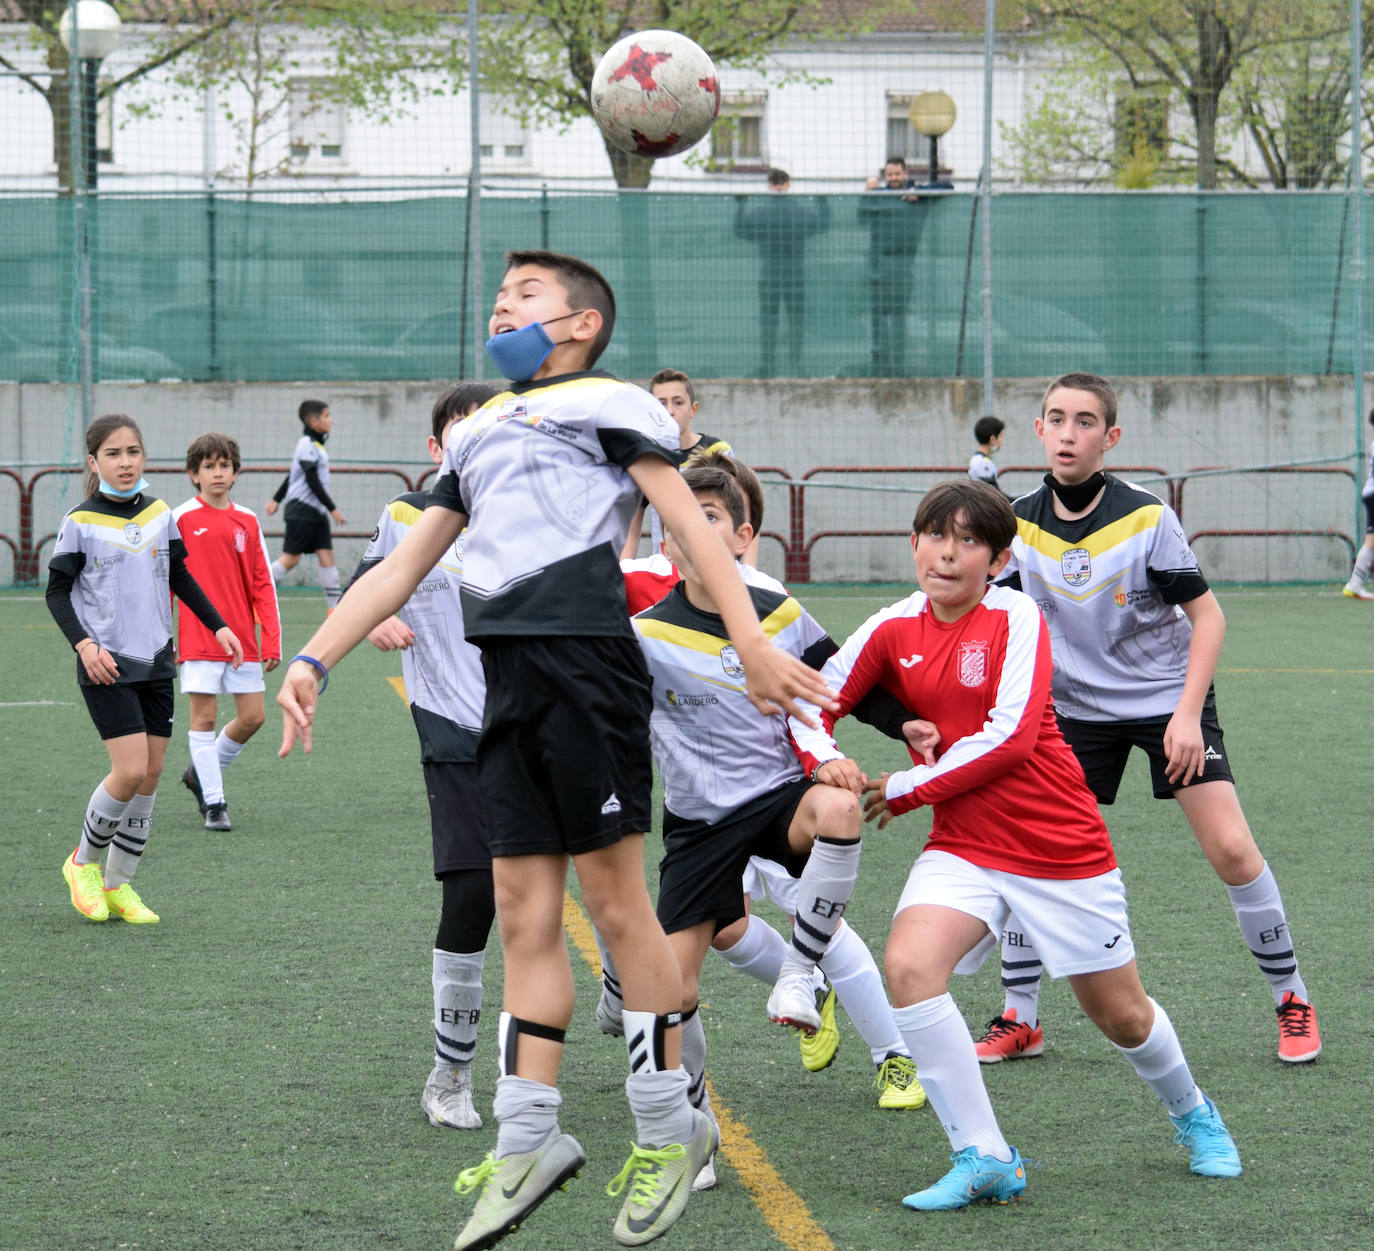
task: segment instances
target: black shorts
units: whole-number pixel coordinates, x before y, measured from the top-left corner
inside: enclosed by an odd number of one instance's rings
[[[491,860],[486,826],[475,764],[443,761],[422,763],[430,812],[434,870],[435,878],[452,871],[489,868]]]
[[[1154,798],[1169,799],[1184,786],[1169,781],[1166,775],[1167,758],[1163,748],[1164,733],[1171,718],[1166,716],[1145,719],[1096,722],[1074,720],[1058,716],[1059,727],[1083,767],[1088,785],[1099,803],[1109,805],[1114,802],[1131,748],[1138,745],[1149,756]],[[1204,742],[1204,770],[1185,784],[1190,786],[1217,781],[1234,781],[1225,752],[1222,731],[1217,718],[1214,693],[1210,689],[1205,700],[1200,723]]]
[[[519,636],[480,640],[487,688],[483,727],[477,750],[477,768],[484,797],[490,849],[493,857],[532,854],[579,854],[617,843],[624,835],[647,832],[651,823],[652,770],[649,741],[650,681],[641,648],[635,638]]]
[[[103,741],[134,734],[146,734],[170,739],[174,714],[173,678],[169,677],[109,686],[81,684],[81,690],[91,717]]]
[[[1374,495],[1369,496],[1365,496],[1362,500],[1366,516],[1366,534],[1374,534]]]
[[[286,503],[283,513],[285,528],[283,552],[290,555],[309,554],[322,550],[332,550],[332,535],[329,517],[296,500],[291,500]]]
[[[684,819],[665,812],[663,831],[665,853],[661,862],[657,915],[666,933],[683,930],[714,919],[716,933],[744,915],[742,877],[751,855],[781,863],[792,877],[798,877],[810,856],[793,853],[788,843],[788,829],[804,795],[816,783],[800,778],[743,805],[713,823]]]

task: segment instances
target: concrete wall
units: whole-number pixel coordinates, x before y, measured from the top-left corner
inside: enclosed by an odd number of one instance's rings
[[[820,380],[774,383],[722,378],[699,382],[699,429],[726,437],[750,464],[769,467],[765,531],[777,533],[794,548],[792,565],[785,565],[783,543],[771,538],[762,547],[761,564],[781,576],[802,569],[795,558],[809,545],[813,580],[905,580],[911,567],[904,542],[917,489],[968,463],[973,422],[983,413],[981,387],[961,380]],[[1358,421],[1349,377],[1121,379],[1121,441],[1108,466],[1153,467],[1174,476],[1199,466],[1250,467],[1328,459],[1322,470],[1194,477],[1183,486],[1182,515],[1189,530],[1333,530],[1345,536],[1198,538],[1195,547],[1214,581],[1331,581],[1348,575],[1350,541],[1360,542],[1358,491],[1365,473],[1355,456]],[[174,503],[191,494],[186,477],[175,469],[190,438],[211,428],[239,437],[249,466],[235,496],[261,512],[298,431],[293,414],[302,397],[327,397],[336,416],[335,452],[337,497],[349,523],[338,545],[341,566],[352,568],[385,501],[407,484],[388,465],[417,478],[427,465],[422,451],[428,412],[440,383],[278,384],[110,384],[96,387],[95,412],[127,411],[140,422],[152,461],[170,469],[149,475],[154,490]],[[39,465],[80,464],[78,391],[64,386],[0,384],[0,447],[26,483]],[[1000,461],[1005,489],[1016,494],[1037,484],[1044,458],[1033,431],[1044,379],[1005,379],[997,385],[995,410],[1009,425]],[[64,510],[81,497],[75,476],[47,476],[33,490],[35,536],[52,533]],[[0,473],[0,533],[17,539],[20,487]],[[891,536],[814,538],[824,531],[893,530]],[[0,542],[0,585],[14,579],[10,548]],[[879,467],[886,473],[813,473],[821,466]],[[296,580],[313,580],[313,564],[304,562]],[[804,492],[787,488],[811,474]],[[1168,484],[1145,483],[1166,496]]]

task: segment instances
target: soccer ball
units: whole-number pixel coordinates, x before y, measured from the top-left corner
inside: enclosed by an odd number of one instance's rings
[[[719,112],[720,90],[714,66],[708,54],[692,40],[672,30],[646,30],[622,38],[603,55],[596,69],[591,86],[591,108],[606,141],[626,152],[651,159],[684,152],[705,137]]]

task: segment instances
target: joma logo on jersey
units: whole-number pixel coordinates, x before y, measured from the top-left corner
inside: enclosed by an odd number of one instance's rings
[[[745,677],[745,671],[734,646],[728,644],[720,650],[720,658],[724,673],[731,678],[741,678]]]
[[[961,684],[972,689],[985,685],[987,674],[988,644],[981,640],[961,643],[958,652],[958,677]]]
[[[1082,547],[1066,550],[1061,557],[1061,573],[1066,583],[1071,586],[1082,586],[1092,578],[1091,557],[1087,549]]]

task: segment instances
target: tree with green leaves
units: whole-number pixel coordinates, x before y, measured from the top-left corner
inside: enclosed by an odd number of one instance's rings
[[[1348,6],[1338,0],[1031,0],[1022,7],[1027,18],[1063,56],[1062,66],[1049,79],[1023,124],[1008,133],[1024,154],[1031,178],[1049,178],[1071,171],[1133,187],[1190,180],[1201,189],[1215,189],[1224,182],[1256,186],[1260,180],[1231,156],[1232,148],[1246,139],[1255,146],[1270,186],[1326,186],[1344,171],[1337,151],[1349,112]],[[1191,124],[1188,128],[1169,127],[1169,116],[1182,108]]]

